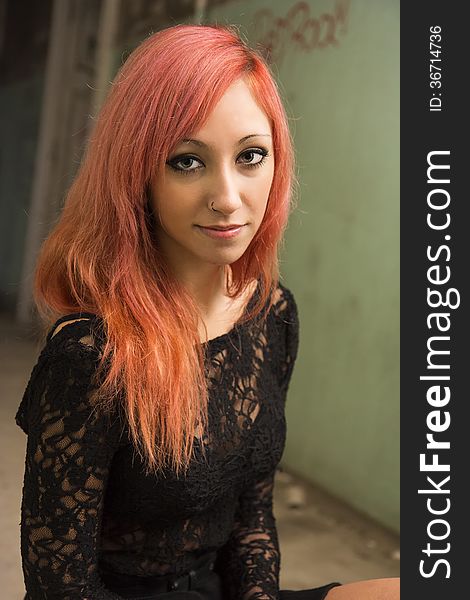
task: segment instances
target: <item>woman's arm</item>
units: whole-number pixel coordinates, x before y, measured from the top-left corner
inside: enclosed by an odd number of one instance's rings
[[[98,364],[98,352],[70,336],[65,330],[71,330],[76,326],[69,326],[48,343],[32,372],[16,421],[28,434],[21,513],[21,553],[27,600],[117,600],[121,597],[105,590],[97,571],[98,549],[104,495],[110,464],[119,440],[119,429],[116,419],[97,413],[89,397],[92,376]]]
[[[278,539],[272,507],[274,477],[273,473],[249,487],[241,496],[233,530],[230,539],[219,554],[219,558],[225,591],[224,596],[227,600],[277,600],[279,596],[279,579],[280,557]]]

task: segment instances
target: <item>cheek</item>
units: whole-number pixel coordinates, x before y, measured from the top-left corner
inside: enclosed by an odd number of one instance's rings
[[[186,189],[175,183],[167,183],[158,185],[158,189],[155,185],[152,190],[152,199],[155,212],[157,216],[160,215],[160,220],[164,223],[177,223],[189,214],[190,207],[188,201],[188,193]]]
[[[256,193],[257,202],[257,206],[262,208],[263,215],[267,204],[270,192],[272,185],[274,172],[272,168],[266,174],[259,182],[258,187]]]

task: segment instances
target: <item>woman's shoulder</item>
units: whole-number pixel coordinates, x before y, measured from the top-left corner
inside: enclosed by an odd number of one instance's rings
[[[63,316],[54,323],[47,334],[47,340],[40,352],[32,371],[15,418],[18,424],[28,434],[32,423],[37,423],[44,406],[48,406],[50,411],[57,410],[59,414],[67,410],[71,416],[77,406],[82,406],[81,402],[87,395],[100,362],[101,352],[99,345],[100,329],[98,316],[87,313],[76,313]],[[45,405],[43,398],[48,398]]]
[[[38,355],[36,368],[41,371],[44,366],[55,369],[60,365],[71,369],[75,376],[88,376],[95,371],[99,364],[103,354],[104,336],[102,319],[96,315],[91,313],[79,312],[61,316],[49,328]]]
[[[277,288],[274,290],[273,303],[273,309],[275,315],[283,320],[291,320],[291,318],[297,318],[297,307],[293,292],[279,280]]]
[[[102,319],[97,315],[92,313],[78,312],[61,316],[49,329],[46,337],[44,350],[49,350],[59,347],[69,352],[73,352],[74,349],[86,348],[98,351],[103,339]]]

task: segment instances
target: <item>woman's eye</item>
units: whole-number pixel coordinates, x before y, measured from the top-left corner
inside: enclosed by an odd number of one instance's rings
[[[188,156],[183,156],[185,157],[177,158],[172,160],[167,163],[170,167],[177,171],[184,173],[188,173],[197,170],[201,164],[199,160],[194,157]]]
[[[255,149],[249,150],[245,152],[240,155],[241,163],[247,166],[252,167],[256,167],[261,165],[268,154],[267,150],[260,149]]]
[[[176,172],[184,174],[190,174],[195,172],[204,166],[200,159],[193,156],[189,155],[185,156],[176,157],[166,162]],[[237,162],[249,168],[261,166],[265,158],[269,155],[268,151],[261,148],[247,150],[238,156]]]

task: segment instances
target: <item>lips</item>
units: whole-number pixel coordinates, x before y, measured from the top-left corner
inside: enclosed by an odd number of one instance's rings
[[[210,237],[214,239],[224,240],[228,240],[237,237],[243,229],[243,225],[236,225],[222,228],[218,227],[213,227],[197,226],[201,232]]]
[[[242,224],[234,224],[236,225],[226,226],[200,226],[209,229],[220,231],[227,231],[231,230],[236,229],[243,226]]]

